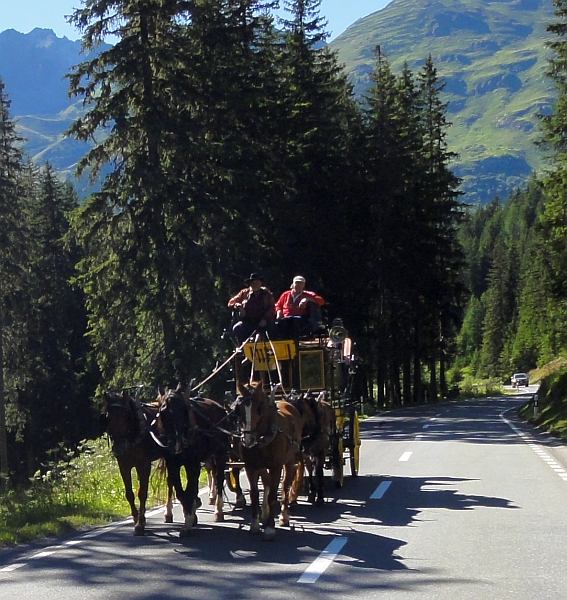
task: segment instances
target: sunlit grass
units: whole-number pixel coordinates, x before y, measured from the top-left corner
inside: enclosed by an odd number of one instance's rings
[[[118,519],[122,519],[131,513],[124,494],[124,487],[118,468],[116,460],[111,453],[107,441],[103,438],[83,444],[79,455],[69,460],[59,461],[48,470],[35,476],[29,488],[12,490],[0,497],[0,546],[7,546],[51,536],[58,536],[90,527],[103,525]],[[147,507],[165,504],[167,493],[166,481],[153,468]],[[138,483],[134,474],[133,487],[137,489]],[[207,480],[202,473],[201,485]]]
[[[530,382],[541,382],[537,397],[538,403],[535,407],[535,396],[520,409],[520,416],[540,428],[562,439],[567,439],[567,360],[561,357],[540,368],[530,372]]]

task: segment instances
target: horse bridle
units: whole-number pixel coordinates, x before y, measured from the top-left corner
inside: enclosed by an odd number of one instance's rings
[[[112,452],[117,456],[126,452],[128,449],[137,444],[147,431],[147,427],[136,431],[138,420],[133,398],[129,395],[119,394],[115,392],[105,392],[105,399],[106,405],[104,411],[100,413],[105,416],[108,422],[108,416],[111,409],[118,409],[125,412],[127,424],[127,431],[126,435],[117,437],[108,432],[113,443]]]
[[[271,443],[280,430],[277,425],[277,410],[274,403],[274,409],[270,417],[270,422],[266,433],[259,435],[255,429],[247,429],[241,428],[240,440],[243,446],[250,449],[255,447],[262,448]],[[252,406],[252,394],[247,386],[244,390],[245,393],[240,393],[233,404],[232,403],[231,408],[234,412],[239,408],[248,403]],[[249,436],[248,442],[246,436]],[[269,408],[272,405],[268,404]]]

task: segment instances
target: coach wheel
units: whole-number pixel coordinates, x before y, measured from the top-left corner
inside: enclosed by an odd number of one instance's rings
[[[337,445],[335,450],[335,454],[333,466],[333,474],[332,476],[336,489],[342,488],[344,481],[344,466],[343,468],[344,461],[343,456],[344,450],[342,436],[338,440]]]
[[[351,415],[349,423],[349,434],[350,456],[350,460],[351,476],[356,477],[359,471],[359,466],[360,444],[361,446],[358,414],[355,409]]]

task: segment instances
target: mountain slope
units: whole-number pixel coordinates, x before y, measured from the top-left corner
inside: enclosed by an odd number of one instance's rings
[[[64,137],[63,133],[80,112],[81,102],[71,101],[67,98],[68,83],[64,76],[73,66],[91,55],[81,55],[81,42],[58,37],[50,30],[37,28],[26,35],[12,29],[0,32],[0,76],[4,82],[6,91],[11,102],[10,113],[16,120],[19,133],[26,139],[25,151],[38,164],[49,161],[56,170],[66,177],[71,177],[76,163],[85,153],[88,145]]]
[[[539,135],[537,114],[547,114],[551,108],[554,96],[553,84],[544,77],[549,52],[543,44],[551,37],[544,28],[554,19],[551,0],[394,0],[386,8],[356,22],[330,44],[350,73],[358,93],[363,94],[375,61],[374,50],[378,44],[396,71],[406,60],[412,69],[417,69],[430,53],[440,75],[446,80],[445,97],[449,104],[449,119],[453,124],[449,133],[450,149],[460,155],[454,166],[455,172],[464,179],[465,202],[474,203],[488,202],[497,194],[504,198],[510,189],[523,184],[529,175],[542,169],[544,159],[533,144]]]

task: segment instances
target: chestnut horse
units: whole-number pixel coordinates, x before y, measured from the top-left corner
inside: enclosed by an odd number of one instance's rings
[[[291,495],[291,502],[296,499],[302,484],[304,468],[307,469],[309,486],[308,493],[308,501],[322,507],[325,501],[324,494],[324,466],[326,457],[330,450],[331,442],[336,429],[335,418],[335,413],[331,405],[325,400],[323,391],[316,399],[310,391],[304,394],[291,396],[290,401],[297,409],[302,419],[302,462],[299,475],[296,479]]]
[[[214,521],[219,522],[224,520],[223,507],[223,487],[229,448],[229,432],[225,429],[227,425],[227,412],[221,405],[210,399],[190,398],[180,386],[175,390],[168,390],[159,397],[161,403],[156,420],[158,437],[167,446],[166,460],[168,475],[184,511],[185,521],[180,533],[180,537],[189,536],[196,521],[196,510],[200,504],[198,499],[199,479],[202,464],[206,464],[212,471],[216,491]],[[180,473],[181,467],[185,469],[187,480],[186,487],[182,485]]]
[[[264,526],[264,540],[275,540],[275,518],[277,510],[278,491],[283,469],[284,475],[282,488],[281,511],[279,522],[281,526],[289,526],[289,492],[296,473],[296,464],[299,459],[301,436],[301,419],[297,410],[287,402],[275,402],[274,393],[268,396],[259,382],[239,387],[239,394],[233,405],[240,427],[242,435],[240,450],[249,482],[252,514],[250,533],[260,533],[260,525],[259,478],[262,478],[264,489],[262,508],[262,519]]]
[[[152,462],[163,458],[163,450],[154,440],[150,434],[149,426],[157,414],[158,404],[142,404],[124,391],[120,393],[114,392],[105,392],[100,415],[102,424],[112,440],[112,451],[117,460],[121,476],[124,484],[126,498],[130,506],[135,526],[133,535],[144,535],[146,523],[146,505]],[[173,523],[172,500],[173,491],[168,479],[168,495],[164,518],[166,523]],[[136,507],[135,496],[132,487],[132,469],[135,469],[139,483],[138,494],[139,508]]]

